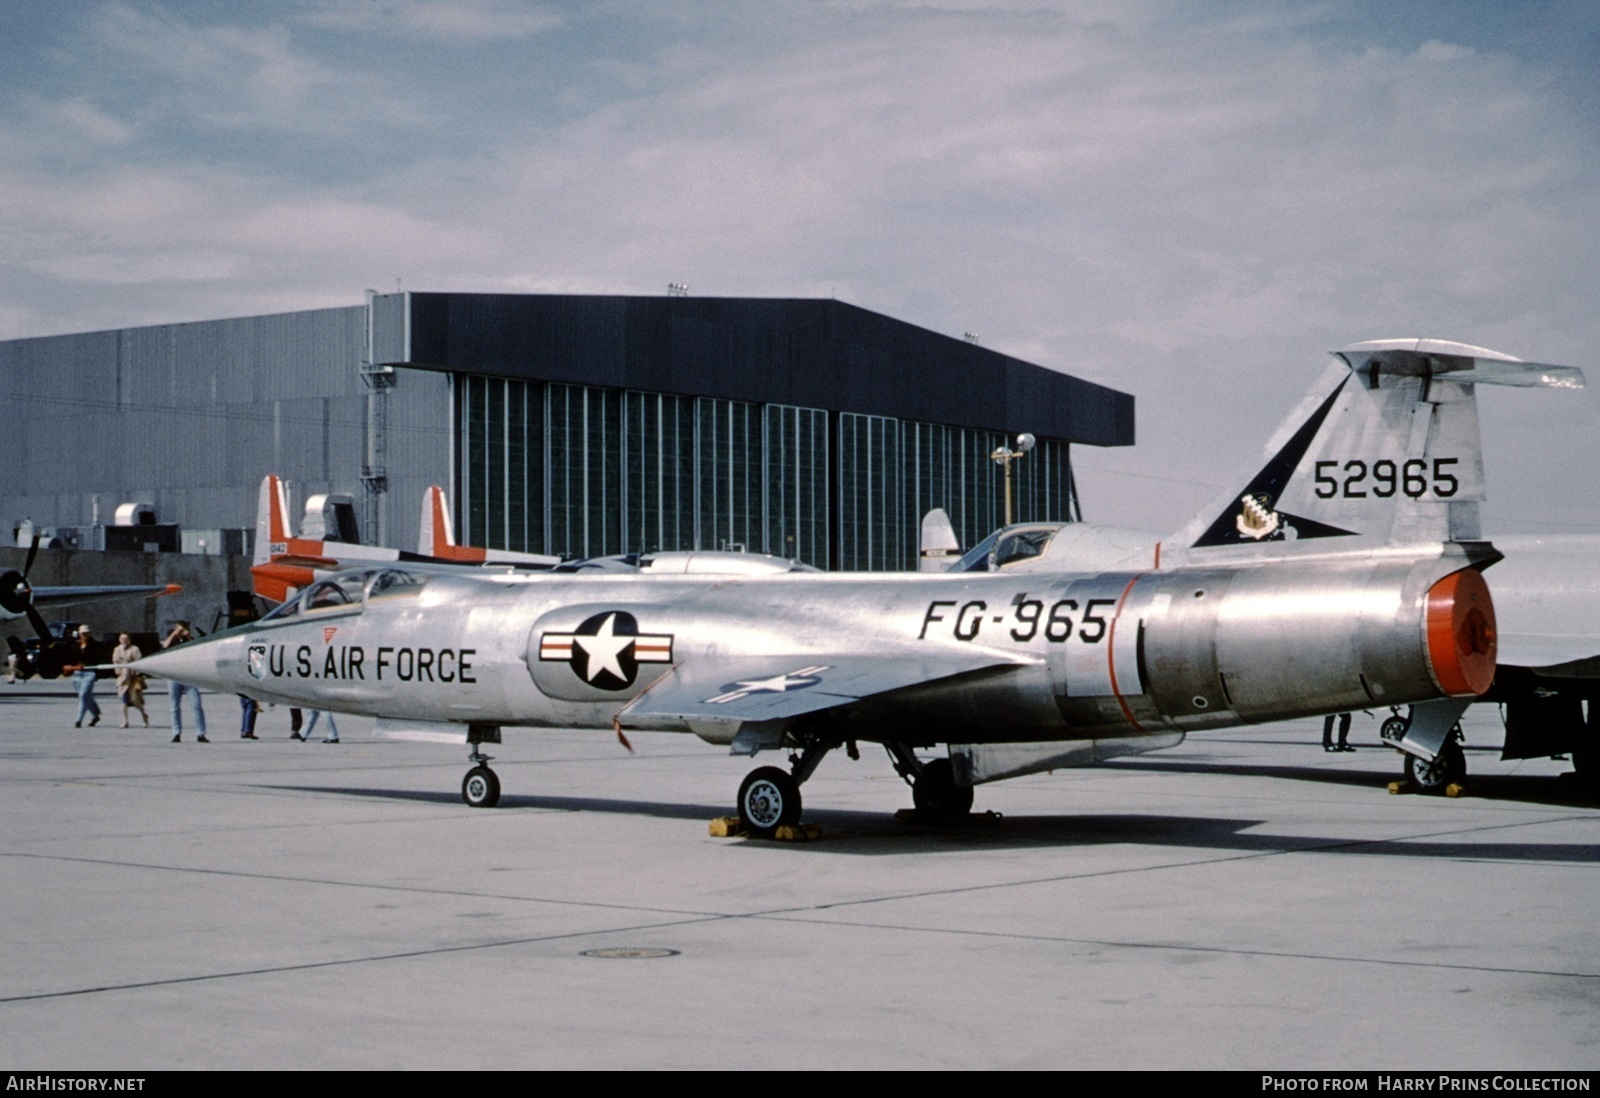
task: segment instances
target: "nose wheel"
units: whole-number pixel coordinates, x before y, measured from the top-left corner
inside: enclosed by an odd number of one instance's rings
[[[462,784],[462,798],[468,806],[476,808],[493,808],[500,799],[500,784],[497,776],[486,764],[490,757],[474,752],[472,760],[475,764],[465,775]]]

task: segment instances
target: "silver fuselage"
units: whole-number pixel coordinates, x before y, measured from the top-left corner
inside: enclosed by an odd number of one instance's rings
[[[713,742],[730,742],[739,724],[623,711],[675,670],[782,658],[796,667],[927,663],[928,677],[805,715],[843,737],[919,744],[1009,742],[1157,735],[1368,707],[1443,697],[1427,634],[1429,587],[1466,562],[1439,552],[1306,561],[1291,569],[1259,564],[1081,575],[1007,575],[541,576],[502,581],[437,575],[414,587],[247,626],[153,658],[152,672],[265,701],[418,722],[557,727],[625,727],[694,732]],[[627,639],[611,635],[627,622]]]

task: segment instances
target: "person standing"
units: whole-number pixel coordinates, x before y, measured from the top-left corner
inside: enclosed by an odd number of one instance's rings
[[[239,698],[241,707],[241,739],[257,740],[255,733],[255,725],[259,710],[259,705],[255,699],[241,694]]]
[[[303,740],[309,742],[320,717],[326,715],[330,735],[321,742],[328,743],[339,743],[340,739],[333,712],[329,711],[312,710],[304,730]]]
[[[209,743],[206,734],[206,722],[200,692],[196,687],[173,680],[169,682],[169,695],[171,722],[174,733],[171,743],[181,742],[182,728],[181,702],[186,694],[192,697],[196,726],[198,733],[196,738],[198,743]],[[188,621],[179,621],[162,642],[163,649],[168,649],[194,639]]]
[[[92,630],[88,624],[80,624],[76,638],[77,649],[69,662],[63,665],[63,671],[71,671],[71,681],[78,698],[78,708],[74,728],[82,728],[84,717],[91,714],[90,727],[98,724],[102,714],[93,693],[96,674],[91,666],[99,662],[99,647],[93,639]]]
[[[119,634],[119,643],[112,653],[112,662],[116,667],[116,680],[122,716],[121,728],[129,728],[129,710],[133,709],[142,716],[145,728],[149,726],[149,720],[144,701],[145,678],[143,674],[124,666],[142,658],[142,652],[132,641],[131,634],[124,632]]]
[[[1352,747],[1348,746],[1347,739],[1351,724],[1352,716],[1350,712],[1337,713],[1338,725],[1337,746],[1333,740],[1333,733],[1335,718],[1335,714],[1330,714],[1325,717],[1322,740],[1324,752],[1340,752],[1355,751]]]

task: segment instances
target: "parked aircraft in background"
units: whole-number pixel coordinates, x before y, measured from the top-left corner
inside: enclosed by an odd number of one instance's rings
[[[624,554],[567,561],[555,556],[457,545],[444,490],[434,485],[424,493],[417,553],[364,545],[356,540],[353,517],[341,522],[337,507],[322,496],[311,496],[306,505],[307,524],[315,524],[322,533],[316,538],[295,538],[288,528],[286,493],[280,479],[270,474],[262,481],[258,506],[256,548],[252,572],[254,593],[272,603],[285,602],[317,579],[331,576],[345,569],[389,562],[404,563],[418,574],[470,566],[482,572],[500,572],[509,577],[530,572],[581,573],[724,574],[768,574],[817,570],[776,556],[738,551],[676,551]],[[340,531],[337,538],[324,536],[330,527]]]
[[[27,607],[54,607],[141,597],[151,598],[180,592],[183,588],[177,584],[125,585],[30,586],[22,572],[9,569],[0,573],[0,622],[11,621],[27,616]]]
[[[881,742],[922,810],[964,814],[979,783],[1172,746],[1194,731],[1385,705],[1413,706],[1401,748],[1429,760],[1438,755],[1459,715],[1495,678],[1495,614],[1481,570],[1500,556],[1476,528],[1484,484],[1474,395],[1481,384],[1581,386],[1577,370],[1531,364],[1463,344],[1405,339],[1347,346],[1272,442],[1260,472],[1170,538],[1158,558],[1108,569],[917,574],[485,576],[420,574],[399,563],[343,573],[318,582],[261,622],[147,658],[147,672],[279,703],[373,715],[381,730],[465,731],[473,765],[462,784],[469,805],[495,804],[500,786],[479,745],[499,742],[505,725],[686,731],[740,754],[791,749],[791,768],[757,767],[740,786],[737,811],[753,832],[768,834],[800,817],[800,786],[832,749]],[[948,755],[924,761],[915,751],[947,743]]]
[[[263,478],[259,491],[252,581],[255,595],[279,604],[320,577],[333,574],[345,568],[397,561],[454,565],[503,565],[525,568],[550,568],[560,563],[560,557],[457,545],[442,488],[430,487],[424,495],[417,553],[359,543],[352,518],[342,522],[339,507],[320,495],[308,498],[302,531],[313,536],[296,538],[289,525],[286,488],[274,473]]]
[[[1600,787],[1600,535],[1514,535],[1494,539],[1505,558],[1490,574],[1499,616],[1499,668],[1492,688],[1483,700],[1505,704],[1506,737],[1502,755],[1506,760],[1569,754],[1579,777],[1592,791]]]
[[[28,580],[40,548],[40,539],[34,537],[22,570],[8,569],[0,572],[0,623],[26,618],[38,639],[33,646],[14,636],[7,636],[16,671],[22,675],[37,674],[48,679],[59,676],[67,643],[54,634],[40,611],[41,606],[53,607],[136,597],[155,597],[182,591],[178,584],[132,585],[86,585],[33,587]]]

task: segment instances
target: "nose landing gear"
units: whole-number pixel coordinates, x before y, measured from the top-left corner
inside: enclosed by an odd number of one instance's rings
[[[489,761],[489,757],[475,754],[472,761],[480,763],[469,770],[464,777],[462,785],[462,796],[467,805],[477,808],[493,808],[500,799],[500,784],[496,773],[485,765],[480,765]]]
[[[486,765],[492,758],[480,752],[483,743],[501,743],[499,726],[473,723],[468,726],[467,739],[469,747],[469,760],[473,765],[465,775],[462,784],[462,798],[468,806],[476,808],[492,808],[498,804],[501,791],[498,776]]]

